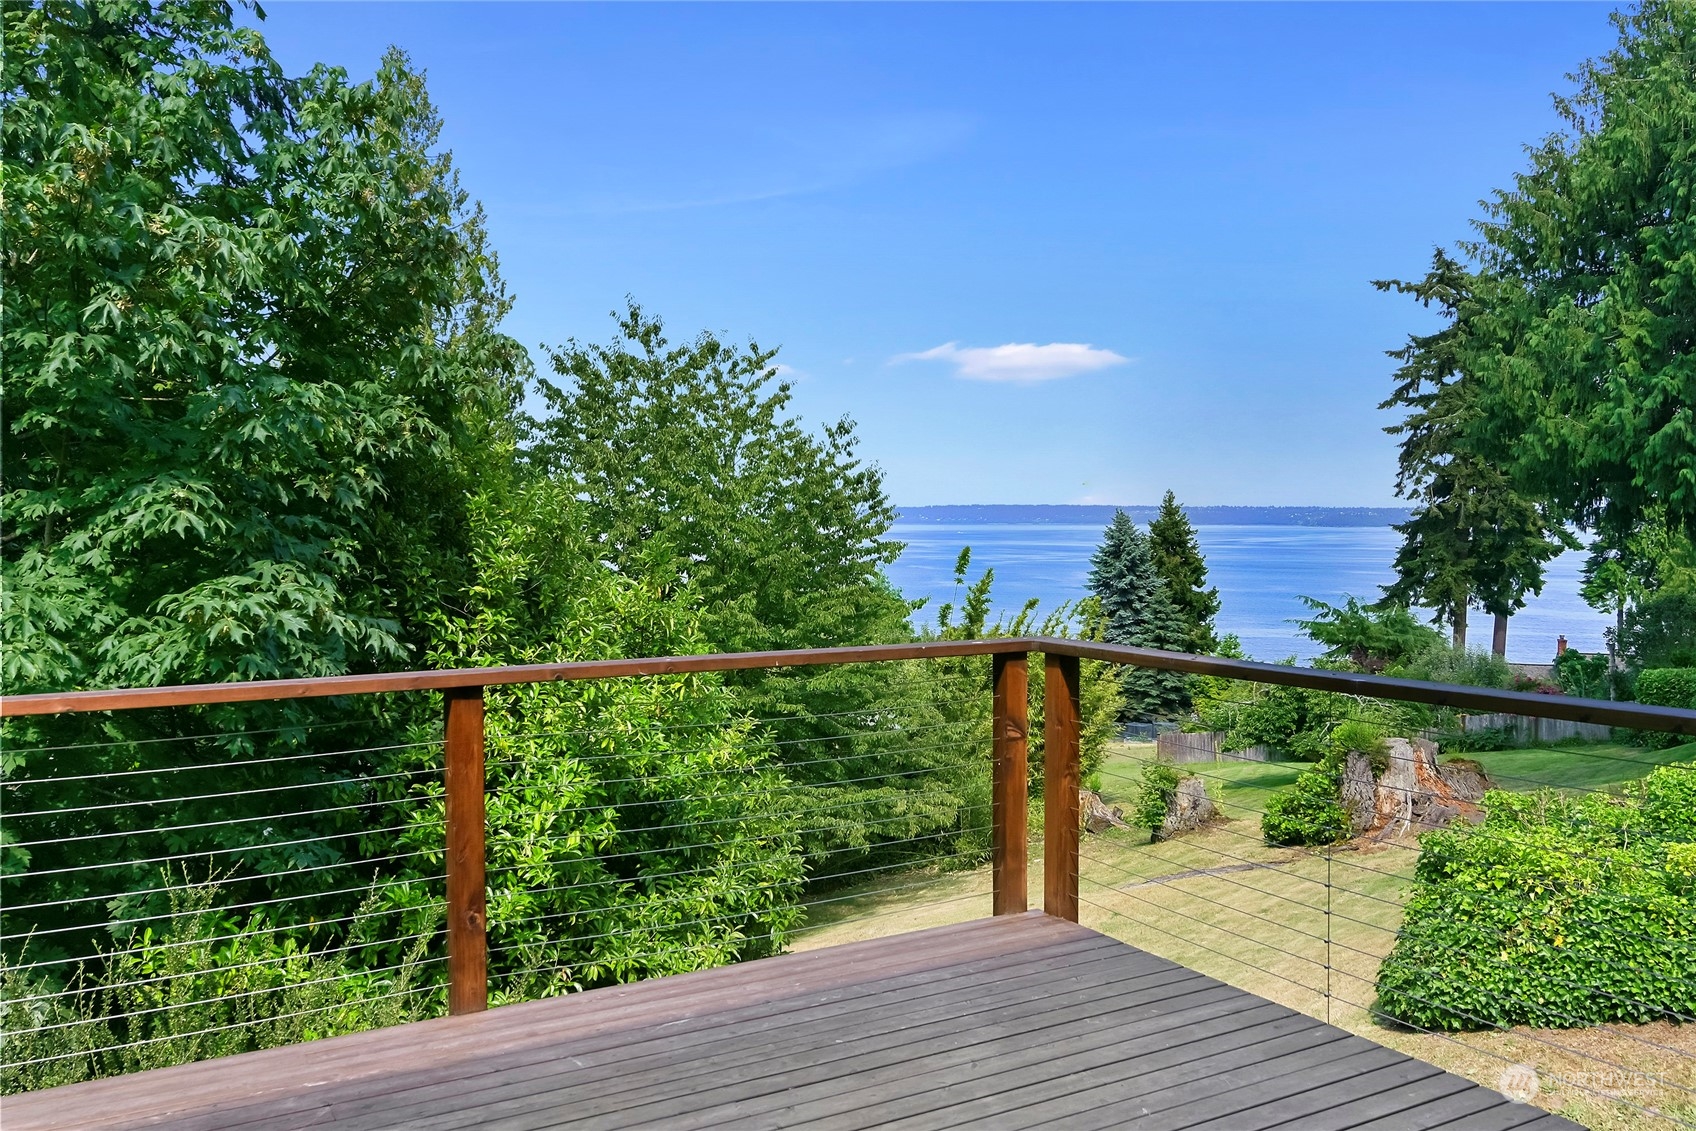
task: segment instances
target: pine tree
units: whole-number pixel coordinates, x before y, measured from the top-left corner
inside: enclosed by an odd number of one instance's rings
[[[1207,586],[1207,568],[1192,526],[1182,508],[1176,503],[1174,493],[1167,490],[1156,518],[1149,525],[1148,536],[1153,564],[1164,583],[1173,605],[1187,627],[1186,651],[1207,654],[1218,648],[1214,619],[1220,608],[1218,589]]]
[[[1189,641],[1184,619],[1176,610],[1153,560],[1149,540],[1121,510],[1106,529],[1102,543],[1091,557],[1090,592],[1099,599],[1108,642],[1155,649],[1183,650]],[[1187,679],[1181,673],[1125,666],[1120,677],[1125,696],[1124,720],[1170,716],[1183,710],[1187,702]]]

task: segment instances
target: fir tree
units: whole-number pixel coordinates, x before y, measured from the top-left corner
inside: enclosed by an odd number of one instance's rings
[[[1172,604],[1188,629],[1185,650],[1197,653],[1210,653],[1219,646],[1213,622],[1221,606],[1217,588],[1207,587],[1207,568],[1192,526],[1182,508],[1176,503],[1174,493],[1167,490],[1158,515],[1149,525],[1148,537],[1154,568],[1163,581]]]
[[[1184,650],[1188,639],[1184,620],[1175,608],[1154,562],[1149,540],[1121,510],[1106,529],[1102,543],[1091,557],[1090,592],[1100,600],[1106,641],[1151,649]],[[1120,674],[1125,700],[1123,715],[1126,720],[1168,716],[1178,713],[1187,704],[1187,680],[1181,673],[1125,666]]]

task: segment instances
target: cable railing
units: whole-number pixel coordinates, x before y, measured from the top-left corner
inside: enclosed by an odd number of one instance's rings
[[[1222,818],[1194,833],[1142,844],[1142,830],[1087,831],[1082,759],[1084,665],[1131,665],[1384,700],[1696,735],[1696,712],[1464,687],[1045,637],[710,655],[5,697],[5,774],[0,807],[0,952],[5,964],[6,1090],[20,1090],[729,963],[913,926],[1025,912],[1036,890],[1046,914],[1083,923],[1250,991],[1442,1063],[1441,1045],[1480,1080],[1479,1061],[1546,1058],[1549,1081],[1670,1126],[1696,1126],[1696,1005],[1696,962],[1659,980],[1652,1002],[1639,985],[1543,976],[1543,991],[1606,1002],[1612,1018],[1598,1023],[1549,1003],[1535,1029],[1419,992],[1441,969],[1513,973],[1525,931],[1478,922],[1464,947],[1431,940],[1411,959],[1400,943],[1432,849],[1418,830],[1307,847],[1272,847],[1259,829],[1271,791],[1244,779],[1287,782],[1298,763],[1183,763],[1179,770],[1202,779]],[[1505,762],[1490,783],[1525,796],[1615,798],[1618,785],[1588,785]],[[1607,763],[1594,780],[1636,780],[1668,759],[1574,747],[1561,756]],[[894,673],[851,692],[817,694],[808,672],[851,663]],[[1110,803],[1127,798],[1140,760],[1125,747],[1099,791]],[[1382,986],[1402,973],[1399,999],[1445,1019],[1440,1027],[1385,1013]],[[1521,906],[1564,893],[1527,886],[1471,895],[1478,906]],[[1509,835],[1486,820],[1458,825],[1454,844],[1488,845]],[[719,676],[738,672],[783,684],[743,701]],[[1586,847],[1547,845],[1551,859],[1592,867]],[[1642,1075],[1657,1064],[1652,1098],[1610,1084]],[[1032,702],[1031,654],[1041,657],[1041,702]],[[1485,1048],[1472,1033],[1495,1033],[1508,1044]]]

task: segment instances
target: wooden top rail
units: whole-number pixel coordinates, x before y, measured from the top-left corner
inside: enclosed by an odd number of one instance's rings
[[[1348,694],[1675,733],[1696,736],[1696,710],[1516,692],[1213,657],[1051,637],[1010,638],[592,661],[247,682],[230,682],[141,689],[97,690],[0,697],[0,718],[67,713],[312,698],[384,692],[440,690],[545,682],[968,656],[1041,653]]]

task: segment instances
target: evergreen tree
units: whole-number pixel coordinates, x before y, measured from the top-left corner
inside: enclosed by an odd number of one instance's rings
[[[1121,509],[1106,529],[1102,543],[1091,557],[1090,591],[1100,602],[1107,642],[1146,648],[1182,651],[1189,641],[1185,621],[1174,606],[1152,556],[1150,542]],[[1187,680],[1181,673],[1127,666],[1120,670],[1125,701],[1122,718],[1129,720],[1168,716],[1181,712],[1187,704]]]
[[[1148,537],[1154,566],[1164,583],[1173,605],[1187,627],[1187,651],[1204,654],[1213,652],[1219,646],[1213,621],[1220,608],[1218,589],[1207,586],[1207,568],[1192,526],[1182,508],[1176,503],[1174,493],[1167,490],[1157,516],[1149,525]]]
[[[1379,408],[1412,410],[1385,431],[1401,437],[1396,493],[1419,504],[1408,522],[1395,527],[1404,537],[1394,564],[1397,580],[1384,590],[1386,602],[1434,609],[1437,622],[1451,625],[1455,648],[1466,646],[1468,606],[1479,605],[1494,616],[1493,652],[1505,654],[1508,618],[1524,605],[1526,594],[1542,591],[1545,563],[1575,544],[1546,501],[1525,492],[1499,465],[1479,452],[1473,429],[1479,417],[1478,381],[1471,374],[1489,343],[1477,328],[1490,281],[1473,274],[1440,249],[1425,277],[1415,282],[1377,281],[1375,287],[1410,295],[1443,314],[1444,326],[1429,335],[1411,335],[1406,345],[1388,354],[1402,363],[1395,374],[1396,387]]]
[[[1488,309],[1497,346],[1475,370],[1481,384],[1481,431],[1492,455],[1519,481],[1559,504],[1563,514],[1589,528],[1633,529],[1652,511],[1669,523],[1696,532],[1696,365],[1692,365],[1696,310],[1691,288],[1696,239],[1690,204],[1696,197],[1696,6],[1680,0],[1650,0],[1612,17],[1619,34],[1616,49],[1578,68],[1576,91],[1555,101],[1566,126],[1529,150],[1529,168],[1490,203],[1474,256],[1495,281]]]

